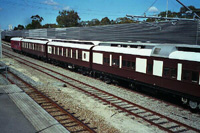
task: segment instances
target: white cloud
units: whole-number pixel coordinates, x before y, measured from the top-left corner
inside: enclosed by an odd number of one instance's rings
[[[46,0],[42,2],[44,4],[53,6],[58,5],[60,5],[58,3],[53,0]]]
[[[158,12],[158,9],[154,6],[153,6],[149,8],[148,11],[149,12]]]
[[[70,7],[69,6],[65,6],[64,8],[63,6],[63,10],[70,10]]]
[[[54,6],[53,9],[56,10],[60,10],[60,7],[56,6]]]

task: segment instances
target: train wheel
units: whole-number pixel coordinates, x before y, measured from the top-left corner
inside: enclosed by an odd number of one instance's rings
[[[190,108],[195,109],[198,107],[198,103],[190,100],[189,103]]]
[[[187,104],[188,100],[187,98],[182,97],[181,100],[183,103],[183,104]]]
[[[111,84],[111,79],[107,77],[104,77],[104,82],[107,84]]]
[[[132,89],[136,88],[135,87],[134,83],[129,83],[129,87]]]

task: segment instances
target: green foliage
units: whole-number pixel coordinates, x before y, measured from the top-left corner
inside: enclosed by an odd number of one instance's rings
[[[26,29],[46,28],[52,28],[67,27],[86,26],[94,26],[101,25],[118,24],[131,23],[135,23],[135,21],[129,18],[125,17],[120,17],[115,20],[111,20],[107,17],[105,17],[100,20],[99,20],[96,18],[91,20],[85,21],[81,21],[80,23],[80,18],[78,14],[78,13],[73,10],[68,11],[66,10],[62,10],[64,11],[59,11],[59,14],[56,19],[58,25],[54,24],[46,24],[42,26],[41,23],[44,19],[38,15],[31,16],[32,22],[26,26]],[[200,17],[200,9],[198,9],[193,6],[189,6],[189,7],[193,12],[188,13],[187,9],[186,9],[183,7],[181,7],[179,12],[173,12],[169,10],[167,15],[168,17],[191,18],[193,17],[193,14],[191,13],[196,12]],[[162,17],[166,17],[166,11],[165,11],[158,13],[158,16]],[[19,30],[24,29],[24,26],[22,25],[18,25],[18,27],[15,27],[14,30]],[[156,19],[150,18],[145,21],[147,22],[152,22],[156,21]]]
[[[23,30],[24,28],[24,26],[19,24],[17,27],[14,27],[14,30]]]
[[[68,27],[79,26],[79,22],[80,18],[78,14],[78,13],[73,10],[68,11],[64,10],[63,11],[59,11],[59,14],[56,19],[57,22],[60,27]]]
[[[131,19],[126,17],[120,17],[119,19],[118,17],[115,21],[115,23],[119,24],[128,23],[133,23],[135,22]]]
[[[59,26],[55,24],[46,24],[41,27],[43,28],[59,28]]]
[[[42,27],[41,23],[44,19],[38,15],[33,15],[35,16],[31,16],[32,22],[26,26],[26,29],[35,29],[42,28]]]
[[[100,23],[102,25],[106,25],[111,24],[111,22],[108,17],[104,17],[104,19],[103,17]]]

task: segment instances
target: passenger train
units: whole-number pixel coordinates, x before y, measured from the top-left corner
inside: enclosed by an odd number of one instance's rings
[[[56,39],[34,38],[18,38],[16,37],[11,39],[11,46],[13,50],[19,52],[40,58],[52,63],[61,64],[66,67],[82,72],[84,74],[89,74],[96,77],[103,77],[108,82],[122,80],[128,83],[133,88],[140,86],[147,86],[149,91],[158,91],[166,93],[170,97],[174,96],[179,97],[182,102],[188,105],[193,109],[200,108],[200,46],[164,44],[143,43],[139,42],[135,43],[129,42],[110,42],[88,41]]]

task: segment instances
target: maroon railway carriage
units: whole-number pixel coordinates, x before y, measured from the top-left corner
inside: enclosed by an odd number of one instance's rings
[[[14,38],[12,38],[11,41],[11,48],[14,50],[12,51],[20,52],[22,50],[21,45],[21,40],[24,38],[16,37]]]
[[[47,54],[46,51],[47,53],[46,47],[47,43],[51,40],[47,39],[43,39],[33,38],[27,38],[25,39],[24,39],[20,42],[22,42],[22,52],[29,55],[34,56],[38,58],[45,59],[47,58]]]
[[[94,46],[96,42],[82,41],[56,40],[52,40],[52,42],[49,42],[48,45],[48,60],[54,63],[60,63],[71,69],[80,69],[78,70],[84,73],[89,71],[91,63],[91,55],[90,49]]]
[[[185,103],[189,102],[190,108],[195,108],[200,107],[200,52],[198,51],[200,47],[190,48],[184,45],[175,46],[169,45],[155,45],[153,49],[133,48],[114,47],[102,46],[96,46],[92,49],[93,55],[93,59],[92,68],[95,73],[105,76],[108,80],[116,78],[125,80],[129,82],[131,86],[136,86],[140,84],[159,90],[163,92],[167,92],[181,97],[183,102]]]

